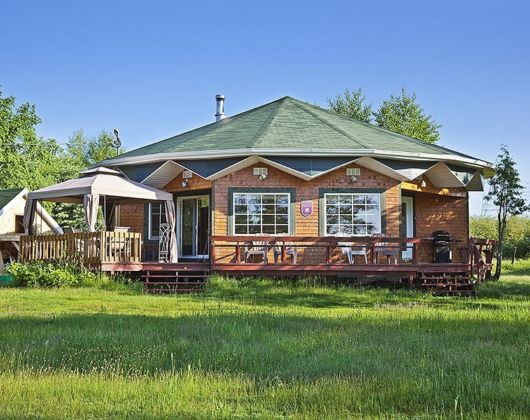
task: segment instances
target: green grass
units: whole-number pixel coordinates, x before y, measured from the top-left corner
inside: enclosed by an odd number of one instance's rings
[[[492,282],[481,287],[478,298],[439,298],[403,290],[377,289],[340,289],[303,284],[299,286],[267,280],[213,280],[203,296],[145,296],[133,289],[103,290],[96,287],[69,289],[0,289],[0,417],[164,417],[207,418],[286,417],[303,418],[388,417],[526,417],[530,411],[530,265],[518,264],[499,282]]]

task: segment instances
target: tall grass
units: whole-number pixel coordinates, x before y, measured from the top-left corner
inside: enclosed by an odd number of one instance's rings
[[[530,279],[515,274],[506,280],[485,285],[477,298],[438,298],[404,290],[339,288],[263,280],[243,281],[214,278],[203,295],[168,297],[133,295],[91,288],[49,290],[29,289],[0,289],[0,416],[92,417],[133,416],[206,418],[217,417],[259,417],[331,418],[359,416],[410,416],[523,417],[530,413]]]

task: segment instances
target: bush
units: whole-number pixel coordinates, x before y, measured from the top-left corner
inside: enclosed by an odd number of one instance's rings
[[[41,287],[46,288],[69,287],[90,287],[112,291],[117,291],[129,294],[138,294],[143,292],[143,286],[142,284],[122,275],[109,276],[104,273],[94,273],[81,266],[74,264],[64,263],[32,262],[27,264],[19,263],[14,263],[8,266],[7,270],[9,275],[13,278],[11,285],[15,287]]]
[[[13,285],[17,287],[53,287],[78,286],[96,276],[94,273],[69,264],[61,263],[33,262],[27,264],[19,263],[13,263],[8,268],[8,272],[13,278]]]
[[[530,256],[530,217],[516,216],[508,219],[507,226],[506,236],[503,248],[503,255],[507,258],[511,258],[515,254],[517,258],[526,258]],[[493,217],[482,217],[474,216],[470,218],[470,232],[472,237],[494,239],[498,239],[497,232],[497,220]]]

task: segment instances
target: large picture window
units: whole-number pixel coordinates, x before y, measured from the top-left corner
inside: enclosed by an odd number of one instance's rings
[[[376,193],[342,193],[338,194],[325,194],[325,229],[326,235],[335,236],[364,236],[381,233],[381,221],[380,194]]]
[[[233,193],[234,234],[239,235],[257,235],[264,234],[287,235],[291,232],[290,223],[290,193]]]
[[[149,204],[148,233],[148,239],[154,240],[158,240],[160,235],[160,226],[162,223],[166,223],[166,216],[164,204],[151,203]]]

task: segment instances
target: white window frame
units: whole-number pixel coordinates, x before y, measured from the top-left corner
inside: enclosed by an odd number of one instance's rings
[[[292,231],[292,221],[291,198],[291,192],[250,192],[234,192],[232,195],[232,230],[232,235],[237,236],[290,236]],[[257,195],[261,196],[266,195],[283,195],[287,196],[287,221],[288,231],[287,233],[269,234],[264,233],[250,234],[252,233],[244,234],[236,234],[236,213],[235,209],[236,203],[236,195]],[[261,227],[263,228],[263,223],[261,223]],[[278,215],[275,212],[274,216]],[[249,226],[248,221],[246,226]],[[276,223],[272,226],[276,226]],[[248,216],[248,210],[247,213]]]
[[[339,202],[341,195],[348,195],[352,197],[357,196],[372,196],[377,197],[378,212],[379,214],[378,221],[379,219],[378,231],[373,233],[377,234],[381,234],[382,228],[382,211],[381,206],[382,202],[381,197],[381,193],[369,192],[357,192],[353,193],[346,192],[342,193],[324,193],[324,212],[323,216],[324,230],[324,235],[329,236],[327,227],[329,226],[327,222],[328,218],[328,196],[332,196],[334,195],[339,196]],[[356,236],[360,237],[369,236],[369,233],[363,234],[357,234],[353,233],[353,223],[352,226],[352,235],[345,235],[341,234],[340,229],[340,204],[338,204],[339,208],[339,213],[337,213],[339,220],[338,227],[339,225],[339,232],[335,236],[341,237]]]
[[[153,203],[149,203],[148,206],[148,240],[158,240],[160,239],[159,235],[152,235],[152,207]],[[160,206],[159,223],[159,225],[162,224],[162,213],[165,213],[165,208],[163,203],[155,203],[155,204]]]

